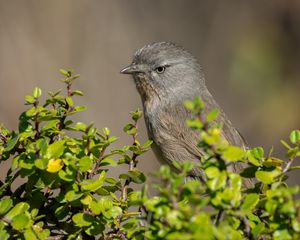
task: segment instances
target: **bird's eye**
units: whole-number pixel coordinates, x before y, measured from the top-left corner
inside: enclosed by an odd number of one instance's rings
[[[159,74],[163,73],[165,71],[165,67],[164,66],[160,66],[155,69],[155,71]]]

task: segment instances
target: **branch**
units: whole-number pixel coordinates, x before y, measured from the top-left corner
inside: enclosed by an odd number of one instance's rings
[[[284,174],[289,171],[290,168],[295,158],[293,158],[289,159],[289,160],[282,172],[282,174]]]
[[[131,181],[132,180],[127,179],[126,180],[122,189],[122,201],[124,201],[124,203],[127,199],[127,193],[128,187]],[[133,152],[132,158],[131,159],[129,163],[129,171],[133,171],[137,164],[137,163],[136,159],[138,155],[137,154]],[[133,144],[131,145],[136,146],[137,144],[136,145],[137,137],[137,133],[136,133],[134,134],[133,135]],[[134,121],[134,126],[137,130],[138,127],[137,124],[137,120]]]

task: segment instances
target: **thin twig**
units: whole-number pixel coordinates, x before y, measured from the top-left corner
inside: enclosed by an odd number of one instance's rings
[[[216,216],[214,223],[215,226],[218,226],[221,219],[223,215],[224,210],[219,210],[218,214]]]
[[[127,179],[126,180],[123,187],[122,188],[122,194],[121,192],[122,197],[122,201],[124,201],[124,203],[127,199],[127,195],[128,187],[131,181],[132,180]],[[137,154],[133,152],[133,153],[132,157],[129,163],[129,171],[133,171],[137,164],[136,157],[137,159]],[[133,136],[133,146],[136,146],[137,137],[137,133],[136,132]],[[134,127],[137,128],[138,128],[137,123],[137,121],[134,122]]]
[[[250,240],[254,239],[253,238],[252,234],[251,233],[250,226],[248,220],[245,216],[240,216],[240,220],[241,219],[245,226],[245,232],[247,235],[249,239]]]
[[[106,147],[104,146],[101,151],[100,154],[99,158],[96,163],[95,166],[92,171],[89,175],[90,179],[91,178],[95,175],[97,171],[100,167],[100,164],[103,159],[104,154],[106,149]],[[109,136],[106,136],[106,140],[108,140]]]
[[[282,172],[282,174],[284,174],[288,171],[289,171],[290,168],[295,158],[293,158],[289,159],[289,160]]]
[[[0,138],[2,142],[6,143],[7,142],[7,138],[0,129]]]
[[[69,83],[67,85],[67,95],[68,97],[72,96],[72,94],[71,85],[73,84]]]
[[[40,135],[39,126],[40,123],[38,121],[39,113],[37,113],[34,118],[34,123],[35,127],[34,127],[36,132],[35,139],[38,139]],[[35,105],[33,106],[37,109],[39,102],[37,99],[36,100],[33,105]]]

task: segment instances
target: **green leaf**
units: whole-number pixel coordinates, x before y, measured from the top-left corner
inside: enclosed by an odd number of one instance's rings
[[[291,143],[295,144],[300,143],[300,132],[299,130],[295,130],[291,132],[289,138],[290,136],[290,139]]]
[[[229,176],[231,184],[232,189],[236,190],[240,190],[240,189],[242,185],[242,180],[240,175],[235,173],[229,173]]]
[[[125,126],[123,129],[123,131],[130,135],[133,135],[137,133],[137,128],[131,123],[130,123],[126,125]]]
[[[92,137],[94,137],[97,131],[97,129],[93,127],[90,127],[88,131],[87,136]]]
[[[108,177],[105,179],[106,184],[107,183],[113,184],[117,184],[118,182],[119,181],[114,178]]]
[[[94,217],[88,214],[82,213],[78,213],[74,215],[73,214],[72,220],[75,224],[76,225],[79,227],[86,227],[92,225],[95,220]]]
[[[25,212],[26,211],[30,208],[29,204],[24,202],[21,202],[17,204],[6,214],[6,217],[10,220],[11,220],[16,216]]]
[[[100,166],[118,166],[118,162],[115,160],[111,158],[107,157],[105,158],[102,160],[101,159]]]
[[[108,209],[112,208],[113,204],[113,202],[111,198],[107,197],[102,197],[97,201],[92,201],[91,205],[90,206],[92,212],[97,215],[108,210]]]
[[[259,223],[253,228],[252,232],[255,238],[256,240],[258,236],[263,232],[265,228],[264,224],[260,222],[261,223]]]
[[[2,229],[1,231],[0,229],[0,239],[2,240],[6,240],[10,239],[10,235],[6,230]]]
[[[276,230],[273,234],[273,238],[271,239],[276,240],[289,240],[296,239],[292,237],[289,233],[288,229],[283,229],[281,230]]]
[[[25,169],[29,169],[29,170],[33,168],[34,164],[30,159],[25,159],[21,158],[19,162],[19,167]]]
[[[39,98],[41,96],[42,92],[42,90],[40,88],[36,87],[33,89],[32,95],[35,99]]]
[[[52,158],[56,158],[60,157],[63,153],[65,149],[65,140],[59,140],[55,142],[48,146],[48,147],[45,157],[50,159]]]
[[[180,169],[186,171],[184,172],[189,172],[193,169],[194,165],[191,161],[184,161],[182,165],[182,169]]]
[[[142,117],[142,110],[141,112],[138,108],[136,111],[130,112],[130,114],[133,120],[136,121]]]
[[[138,170],[131,170],[133,171],[128,171],[128,174],[133,182],[136,183],[144,183],[146,181],[146,177],[143,172],[142,172]]]
[[[108,136],[110,135],[110,131],[109,128],[106,127],[102,129],[103,133]]]
[[[40,150],[40,154],[43,155],[45,155],[48,147],[48,144],[46,139],[42,138],[43,139],[40,139],[36,142],[37,144],[38,149]]]
[[[14,134],[8,141],[5,149],[6,152],[10,151],[14,148],[17,143],[19,139],[19,135],[18,134]]]
[[[147,140],[142,146],[141,148],[144,149],[149,149],[153,143],[153,140]]]
[[[273,183],[275,177],[279,175],[280,173],[279,171],[275,169],[276,170],[270,171],[257,171],[255,174],[255,176],[257,179],[265,184],[269,184]]]
[[[96,236],[97,235],[102,234],[105,229],[105,227],[102,223],[98,222],[93,222],[93,224],[86,230],[85,231],[88,235],[92,236]]]
[[[204,109],[205,105],[205,104],[201,97],[200,96],[196,96],[198,97],[195,97],[194,102],[194,110],[197,112],[199,112]]]
[[[244,168],[240,174],[240,176],[244,177],[245,178],[254,178],[255,176],[255,174],[258,168],[255,166],[250,166],[252,167],[248,167]]]
[[[259,201],[259,195],[255,193],[249,193],[251,194],[247,194],[245,199],[241,207],[241,210],[246,213],[251,212],[255,207]]]
[[[83,96],[84,95],[82,91],[78,90],[73,90],[72,93],[72,97],[74,95]]]
[[[65,76],[68,77],[70,77],[72,72],[70,70],[60,69],[59,68],[60,73]]]
[[[99,201],[92,201],[90,204],[90,208],[93,214],[99,215],[103,210],[101,204],[100,205]]]
[[[45,124],[42,128],[41,130],[44,131],[54,128],[57,128],[57,124],[59,123],[59,120],[57,119],[50,121]]]
[[[49,159],[36,159],[34,162],[35,166],[40,169],[43,170],[47,168],[49,161]]]
[[[80,184],[82,191],[90,191],[94,192],[98,190],[102,185],[104,182],[106,176],[106,172],[104,171],[102,171],[98,179],[97,180],[91,179],[85,180],[80,183]]]
[[[205,172],[208,178],[215,178],[219,176],[220,174],[220,172],[218,168],[217,167],[213,167],[213,166],[211,167],[207,167],[209,168],[205,169]]]
[[[76,192],[73,190],[68,191],[65,195],[65,197],[64,197],[66,201],[71,202],[76,200],[80,198],[83,194],[84,193]]]
[[[75,181],[76,174],[77,170],[73,168],[73,167],[69,165],[69,166],[66,167],[65,170],[61,170],[58,172],[58,176],[63,180],[68,182],[72,182]]]
[[[4,198],[6,199],[2,199],[0,202],[0,215],[4,215],[5,214],[9,211],[13,204],[12,200],[9,198]]]
[[[107,140],[109,144],[113,143],[114,142],[119,138],[115,136],[111,136],[111,138],[110,136],[108,140]]]
[[[85,205],[89,205],[88,206],[92,203],[93,199],[91,196],[92,195],[87,194],[89,195],[86,195],[80,199],[80,202]]]
[[[289,150],[293,148],[290,146],[289,145],[286,141],[282,140],[280,141],[283,146]]]
[[[31,107],[31,108],[27,110],[25,114],[26,114],[26,117],[31,117],[36,116],[39,111],[36,107]]]
[[[272,157],[271,157],[267,159],[263,162],[263,166],[270,167],[281,167],[284,161],[280,159]]]
[[[58,220],[63,220],[70,212],[70,210],[67,205],[63,205],[59,207],[55,210],[55,216],[56,216]]]
[[[186,122],[187,126],[194,129],[202,129],[203,127],[203,123],[198,119],[187,119]]]
[[[250,150],[247,150],[246,155],[248,161],[255,166],[261,166],[261,161],[262,163],[263,159],[264,158],[256,157],[257,156],[255,152],[251,151],[254,149]]]
[[[87,126],[86,124],[81,122],[77,122],[75,125],[75,129],[81,131],[85,132],[84,131],[86,130]]]
[[[26,103],[31,104],[33,104],[36,100],[33,96],[28,95],[24,97],[26,98],[25,99]]]
[[[223,158],[228,161],[236,161],[243,160],[243,159],[245,156],[245,151],[239,147],[235,146],[229,146],[222,154]]]
[[[53,93],[54,92],[49,91],[48,94],[51,98],[52,96],[52,98],[57,96],[61,91],[61,89],[59,90],[58,91]]]
[[[121,208],[117,206],[114,206],[112,207],[105,212],[104,215],[109,218],[116,218],[120,215],[122,214],[122,210]]]
[[[208,114],[206,118],[207,122],[210,122],[216,119],[219,113],[219,110],[217,109],[215,109],[210,112]]]
[[[74,112],[86,111],[84,110],[86,110],[86,106],[77,106],[74,108]]]
[[[254,148],[250,150],[252,155],[256,158],[259,159],[263,158],[264,156],[264,151],[262,147],[258,147]]]
[[[20,214],[16,216],[12,219],[12,227],[17,230],[20,230],[26,228],[30,226],[30,221],[31,223],[29,216],[27,214],[23,213],[21,214]]]
[[[85,172],[91,169],[93,165],[93,161],[90,157],[86,156],[82,157],[79,161],[79,169],[81,172]]]
[[[37,238],[37,234],[36,231],[32,230],[34,229],[34,227],[33,225],[33,229],[29,228],[25,229],[24,234],[24,236],[25,240],[39,240],[41,239]]]
[[[184,102],[184,104],[185,108],[189,110],[193,110],[194,109],[194,105],[193,101],[188,100]]]
[[[211,179],[207,181],[207,184],[210,189],[214,191],[219,189],[225,187],[226,183],[227,177],[226,173],[223,171],[218,175],[220,176]]]
[[[204,109],[205,105],[200,96],[197,96],[193,101],[189,100],[185,101],[184,104],[185,108],[192,111],[194,113],[198,114]]]
[[[67,96],[66,99],[67,104],[71,107],[73,106],[73,99],[71,97]]]

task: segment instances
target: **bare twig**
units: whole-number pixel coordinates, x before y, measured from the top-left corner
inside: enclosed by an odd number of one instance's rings
[[[7,142],[7,138],[0,129],[0,138],[2,142],[6,143]]]
[[[215,218],[214,223],[215,226],[218,226],[221,219],[223,215],[224,211],[225,210],[219,210],[219,211]]]
[[[247,235],[249,240],[252,240],[253,238],[252,234],[251,233],[250,226],[248,220],[245,216],[241,216],[239,217],[242,222],[243,222],[245,227],[244,230],[245,228],[245,232]]]
[[[122,200],[125,201],[127,200],[127,195],[128,187],[131,181],[132,180],[127,179],[126,180],[123,187],[122,188]],[[137,154],[133,152],[132,158],[131,159],[129,163],[129,171],[133,171],[137,164],[136,157],[137,159]],[[137,137],[137,133],[133,134],[133,146],[136,146]],[[134,127],[137,128],[138,128],[137,123],[137,121],[134,122]]]
[[[289,160],[282,172],[282,174],[284,174],[289,171],[290,168],[295,158],[293,158],[289,159]]]
[[[101,151],[100,154],[99,158],[96,163],[92,171],[89,176],[91,178],[95,175],[97,171],[100,167],[101,162],[103,159],[104,154],[106,149],[106,147],[104,146]],[[107,134],[106,139],[107,140],[108,140],[109,136]]]

